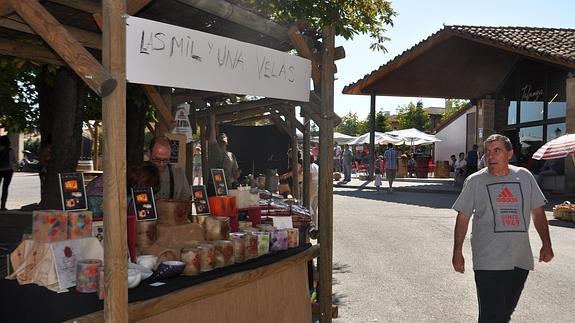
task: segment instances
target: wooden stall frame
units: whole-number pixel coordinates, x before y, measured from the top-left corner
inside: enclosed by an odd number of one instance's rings
[[[58,0],[51,1],[92,13],[102,29],[101,45],[102,57],[101,65],[83,46],[99,48],[97,35],[61,25],[37,0],[2,0],[0,4],[0,16],[6,17],[15,11],[30,28],[24,31],[35,33],[43,37],[49,47],[5,42],[0,45],[1,53],[69,66],[97,93],[102,96],[102,126],[104,130],[104,171],[107,175],[104,184],[104,212],[108,214],[125,213],[127,208],[126,195],[125,127],[126,113],[125,33],[124,20],[126,13],[132,14],[149,4],[153,0],[101,0],[101,15],[98,6],[82,1],[77,2]],[[334,33],[331,27],[325,28],[323,50],[320,56],[309,49],[311,41],[292,28],[288,34],[287,29],[272,22],[256,18],[254,14],[222,0],[207,1],[179,0],[186,4],[273,37],[288,44],[291,40],[301,56],[313,61],[313,77],[316,90],[310,93],[310,103],[300,104],[282,101],[292,107],[300,105],[308,116],[320,126],[320,141],[321,145],[320,162],[324,166],[320,168],[319,190],[321,234],[319,247],[314,247],[313,252],[321,254],[320,293],[321,322],[331,322],[331,312],[332,246],[332,196],[333,188],[331,170],[332,160],[330,151],[333,143],[333,125],[339,123],[339,118],[333,111],[333,75],[336,69],[333,60],[344,56],[343,50],[334,48]],[[127,257],[126,217],[110,217],[105,223],[105,289],[106,297],[103,314],[104,320],[112,322],[125,322],[129,320],[126,277]],[[291,108],[283,114],[294,135],[296,127],[308,134],[304,125],[296,123]],[[163,118],[169,118],[169,110],[156,99],[156,103]],[[147,94],[157,99],[158,95],[148,88]],[[50,49],[54,50],[58,55],[53,54]],[[202,140],[203,149],[206,143]]]

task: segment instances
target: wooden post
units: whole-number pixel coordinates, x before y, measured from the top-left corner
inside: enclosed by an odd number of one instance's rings
[[[320,137],[319,198],[319,240],[320,246],[319,271],[319,300],[321,313],[320,322],[332,322],[332,281],[333,247],[332,243],[333,233],[333,183],[332,179],[333,161],[332,155],[333,143],[333,118],[329,117],[333,114],[334,92],[334,70],[335,34],[333,26],[325,26],[322,31],[323,35],[322,63],[321,72],[321,114]]]
[[[310,119],[308,113],[307,115],[302,108],[301,113],[303,117],[304,124],[303,139],[303,157],[302,155],[303,163],[303,167],[304,171],[303,180],[304,185],[303,188],[303,205],[309,209],[311,203],[310,196],[310,188],[309,183],[311,179],[311,175],[309,171],[310,169],[310,153],[309,155],[310,147]]]
[[[368,179],[371,180],[373,179],[374,171],[375,149],[375,113],[376,97],[375,92],[371,93],[370,116],[369,125],[370,131],[370,137],[369,168]]]
[[[98,170],[100,169],[99,164],[99,151],[100,149],[98,140],[99,136],[99,130],[100,126],[99,125],[99,121],[96,121],[94,125],[94,151],[93,164],[94,170]]]
[[[299,184],[301,180],[297,165],[299,160],[298,156],[298,152],[297,129],[295,122],[289,122],[290,128],[290,132],[292,151],[292,162],[293,160],[292,175],[293,182],[292,193],[293,197],[297,199],[302,199],[302,191]],[[293,118],[295,119],[295,109],[289,113],[291,113]],[[286,117],[286,121],[290,118]]]
[[[102,99],[102,110],[104,133],[104,155],[106,156],[104,166],[104,214],[108,215],[104,223],[104,235],[105,286],[104,315],[106,322],[128,322],[127,253],[127,232],[126,167],[125,155],[126,135],[125,129],[126,123],[125,27],[123,16],[126,9],[125,0],[102,0],[104,24],[103,33],[102,59],[104,67],[118,81],[114,91]]]

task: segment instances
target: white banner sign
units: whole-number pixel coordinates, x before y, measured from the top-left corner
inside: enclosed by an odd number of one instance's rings
[[[127,26],[126,37],[126,73],[128,82],[229,93],[252,95],[308,102],[309,98],[311,65],[309,60],[279,51],[207,33],[135,17],[128,17],[126,21]]]

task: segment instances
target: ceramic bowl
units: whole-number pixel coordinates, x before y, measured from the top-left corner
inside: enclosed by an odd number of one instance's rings
[[[134,269],[138,270],[141,274],[141,280],[144,280],[150,277],[153,273],[153,271],[145,267],[138,264],[133,263],[129,263],[128,266],[129,269]]]
[[[158,257],[154,255],[142,255],[137,257],[137,264],[138,264],[150,270],[152,270],[155,266],[157,262]]]
[[[181,261],[165,261],[160,263],[157,269],[152,276],[152,279],[157,280],[161,279],[165,279],[173,277],[180,275],[183,271],[185,267],[185,263]]]
[[[141,280],[141,274],[139,270],[135,269],[128,269],[128,288],[133,288],[139,285],[139,284]]]

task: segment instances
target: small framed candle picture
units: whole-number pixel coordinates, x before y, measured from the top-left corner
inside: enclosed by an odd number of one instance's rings
[[[209,214],[210,212],[209,205],[207,197],[206,190],[205,186],[201,185],[197,186],[192,186],[193,197],[194,205],[196,209],[196,213],[199,214]]]
[[[85,190],[83,173],[78,172],[76,173],[58,173],[59,179],[62,207],[64,211],[79,210],[87,210],[87,199]]]
[[[228,191],[227,184],[224,171],[223,169],[211,169],[211,173],[213,180],[214,188],[216,196],[223,196],[228,195]]]
[[[146,187],[144,188],[132,188],[132,199],[137,221],[141,221],[156,220],[157,216],[153,192],[151,187]]]

